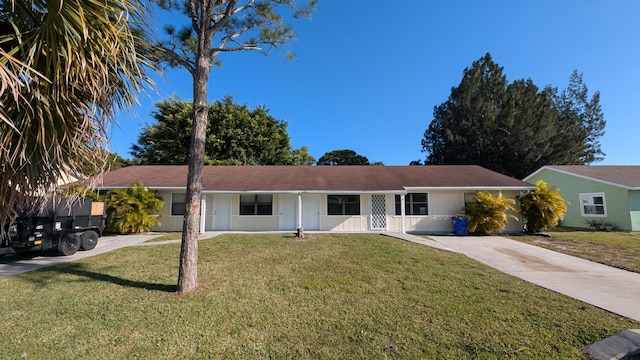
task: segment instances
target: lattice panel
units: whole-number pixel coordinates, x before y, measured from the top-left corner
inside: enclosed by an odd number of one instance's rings
[[[385,195],[372,195],[372,201],[371,224],[371,229],[386,229],[387,225],[386,208],[386,202]]]

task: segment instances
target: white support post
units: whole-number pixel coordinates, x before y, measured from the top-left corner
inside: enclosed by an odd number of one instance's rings
[[[400,196],[401,204],[401,217],[402,229],[402,233],[405,234],[406,232],[406,226],[405,219],[406,221],[405,206],[405,194],[401,194]]]
[[[203,194],[201,198],[201,205],[200,224],[200,233],[204,233],[206,231],[205,227],[206,221],[206,195]]]
[[[297,210],[296,208],[297,216],[297,229],[303,228],[302,227],[302,197],[300,193],[299,193],[297,197]]]

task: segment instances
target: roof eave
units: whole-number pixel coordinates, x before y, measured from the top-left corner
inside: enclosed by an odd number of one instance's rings
[[[567,175],[573,176],[587,180],[609,185],[627,190],[640,190],[640,187],[635,187],[622,184],[605,180],[600,179],[585,175],[575,173],[575,172],[568,171],[556,168],[552,166],[544,166],[544,167],[535,172],[526,178],[528,179],[544,169],[553,171]]]
[[[526,191],[535,189],[535,186],[503,186],[505,187],[497,186],[462,186],[460,187],[404,187],[408,191],[431,191],[438,190],[453,191],[451,190],[458,191],[462,190],[465,191],[504,191],[508,190],[515,191]]]

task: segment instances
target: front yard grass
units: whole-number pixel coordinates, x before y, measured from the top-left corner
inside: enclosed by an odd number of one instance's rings
[[[618,268],[640,273],[640,233],[634,232],[610,231],[586,231],[560,228],[556,230],[545,232],[551,237],[528,235],[508,236],[512,239],[560,252]]]
[[[314,234],[303,240],[280,234],[259,235],[230,234],[199,242],[199,291],[185,296],[174,295],[180,244],[129,248],[0,280],[2,344],[0,358],[15,359],[22,358],[135,359],[220,358],[379,359],[383,358],[466,359],[582,359],[581,347],[626,329],[640,327],[638,323],[509,276],[460,255],[378,235]]]

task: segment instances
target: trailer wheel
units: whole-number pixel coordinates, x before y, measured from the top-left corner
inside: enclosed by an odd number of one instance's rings
[[[60,254],[67,256],[72,255],[76,253],[80,246],[80,241],[79,237],[72,234],[68,234],[63,237],[60,241],[58,246],[58,250]]]
[[[95,248],[98,242],[98,234],[94,231],[88,230],[90,231],[83,232],[80,236],[80,249],[83,250],[91,250]]]

